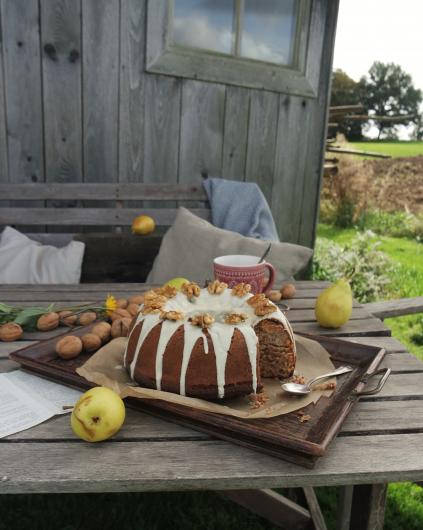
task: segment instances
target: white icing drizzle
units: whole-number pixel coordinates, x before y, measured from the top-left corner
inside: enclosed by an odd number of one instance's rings
[[[233,334],[235,328],[231,325],[219,323],[214,323],[208,330],[212,341],[216,360],[217,383],[218,389],[218,394],[220,398],[224,398],[225,374],[226,364],[228,352],[231,344]]]
[[[180,395],[185,396],[186,373],[193,349],[195,344],[199,338],[203,337],[203,333],[201,328],[196,326],[192,326],[191,324],[186,322],[184,325],[184,343],[182,363],[180,375]]]
[[[200,296],[190,300],[180,291],[175,297],[168,299],[163,309],[167,311],[181,311],[185,316],[185,322],[163,320],[158,343],[155,368],[156,380],[156,389],[161,390],[164,351],[175,332],[182,324],[184,328],[184,343],[180,376],[180,394],[185,396],[186,388],[186,375],[193,349],[199,338],[203,341],[204,354],[209,354],[209,347],[207,337],[201,328],[190,324],[187,320],[190,315],[207,312],[213,314],[217,320],[208,328],[208,333],[212,342],[216,360],[217,385],[219,398],[223,398],[225,391],[225,374],[227,358],[235,329],[239,330],[243,335],[251,367],[253,392],[257,391],[257,361],[258,339],[253,327],[263,320],[269,319],[281,322],[291,338],[295,353],[295,344],[292,327],[286,317],[277,306],[274,312],[263,316],[255,315],[254,308],[246,302],[253,295],[249,294],[242,297],[232,295],[231,289],[227,288],[222,294],[210,294],[207,289],[201,289]],[[161,321],[158,314],[143,315],[140,311],[133,331],[142,320],[143,326],[135,350],[135,354],[130,367],[130,374],[132,379],[141,348],[150,331]],[[238,311],[245,313],[247,317],[246,322],[234,325],[223,323],[224,314]],[[127,352],[126,348],[124,359],[126,360]]]
[[[164,320],[162,324],[159,341],[157,348],[155,369],[156,385],[156,390],[161,390],[162,371],[163,365],[163,358],[165,350],[171,338],[176,331],[181,325],[181,322],[176,321]]]
[[[150,332],[160,321],[159,314],[151,314],[147,315],[142,315],[137,318],[136,326],[141,318],[143,322],[142,328],[135,350],[135,354],[132,362],[130,366],[130,375],[133,380],[135,367],[137,363],[139,354],[144,341]]]
[[[252,376],[252,380],[253,392],[256,393],[257,387],[257,358],[258,342],[258,338],[254,330],[251,326],[247,325],[237,325],[236,327],[242,334],[244,338],[247,349],[250,362],[251,366]]]

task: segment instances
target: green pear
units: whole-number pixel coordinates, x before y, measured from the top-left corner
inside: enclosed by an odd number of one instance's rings
[[[316,300],[315,311],[316,319],[321,326],[327,328],[339,328],[349,320],[352,312],[352,294],[350,286],[347,280],[343,279],[340,279],[321,293]]]

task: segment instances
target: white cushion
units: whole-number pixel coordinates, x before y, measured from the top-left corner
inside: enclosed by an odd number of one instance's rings
[[[218,228],[181,207],[172,226],[164,236],[160,249],[146,282],[161,284],[175,277],[183,277],[201,284],[208,279],[213,279],[213,259],[218,256],[230,254],[245,254],[261,256],[269,245],[267,241],[246,237],[234,232]],[[287,243],[272,242],[272,248],[266,259],[276,268],[275,286],[284,280],[290,279],[297,273],[306,267],[313,253],[311,249],[298,245]]]
[[[80,280],[82,263],[85,246],[82,242],[73,241],[63,248],[59,248],[41,244],[32,240],[18,231],[10,227],[6,227],[1,235],[0,244],[0,284],[78,284]]]

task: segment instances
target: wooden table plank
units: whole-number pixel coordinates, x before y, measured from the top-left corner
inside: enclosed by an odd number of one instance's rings
[[[397,400],[402,399],[406,400],[409,399],[423,399],[423,373],[413,373],[391,374],[381,391],[376,395],[363,398],[365,400],[376,401],[382,400],[393,399]],[[367,388],[371,388],[376,385],[376,381],[370,381],[367,386]]]
[[[391,354],[387,354],[381,364],[380,368],[390,367],[393,373],[402,373],[423,372],[423,362],[414,356],[410,354],[406,353],[395,353]]]
[[[406,480],[423,481],[423,469],[421,461],[421,447],[423,443],[423,433],[412,434],[338,437],[333,443],[326,458],[321,459],[315,468],[311,470],[225,442],[219,441],[115,442],[111,441],[105,444],[89,444],[78,441],[72,442],[42,443],[0,442],[0,489],[2,493],[161,491],[217,489],[272,488],[377,483]]]
[[[395,352],[398,353],[407,351],[406,347],[396,339],[393,337],[384,336],[372,337],[336,337],[342,340],[350,342],[354,342],[360,344],[367,344],[372,346],[376,346],[385,349],[387,353],[391,353]]]
[[[320,327],[316,322],[303,322],[297,323],[293,322],[293,328],[295,332],[311,333],[321,335],[327,335],[336,337],[347,336],[388,336],[391,334],[391,330],[378,319],[368,318],[370,319],[361,319],[351,320],[338,329],[328,329]]]

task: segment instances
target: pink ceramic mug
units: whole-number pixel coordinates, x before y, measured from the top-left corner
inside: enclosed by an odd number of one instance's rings
[[[215,278],[226,283],[231,287],[236,284],[242,282],[250,284],[254,294],[265,292],[271,289],[274,282],[275,272],[274,268],[270,263],[266,262],[259,263],[260,257],[249,255],[226,255],[214,258],[214,270]],[[269,277],[266,283],[265,275],[267,269],[269,273]]]

